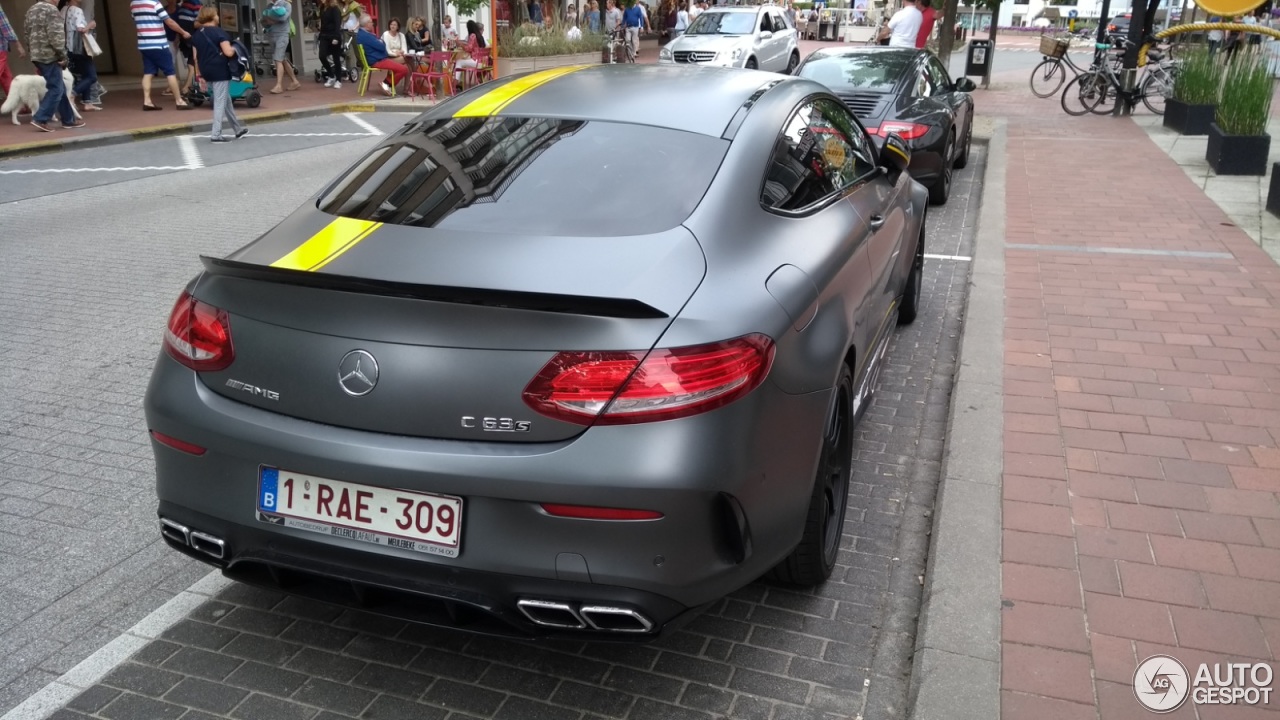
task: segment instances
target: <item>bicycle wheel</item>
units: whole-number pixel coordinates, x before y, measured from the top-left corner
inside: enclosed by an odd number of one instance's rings
[[[1165,102],[1172,93],[1172,84],[1167,78],[1156,75],[1150,75],[1144,81],[1140,90],[1142,102],[1153,114],[1163,115],[1165,111]]]
[[[1066,73],[1060,60],[1046,57],[1043,61],[1033,68],[1030,79],[1030,86],[1033,94],[1041,98],[1047,98],[1057,93],[1064,83]]]
[[[1118,98],[1118,89],[1114,86],[1110,77],[1105,74],[1099,74],[1094,76],[1092,87],[1084,99],[1084,103],[1090,112],[1099,115],[1108,115],[1114,112]]]
[[[1066,113],[1073,116],[1081,116],[1089,113],[1089,106],[1087,102],[1096,91],[1096,83],[1098,76],[1094,73],[1087,72],[1076,76],[1068,82],[1062,92],[1061,99],[1061,106]]]

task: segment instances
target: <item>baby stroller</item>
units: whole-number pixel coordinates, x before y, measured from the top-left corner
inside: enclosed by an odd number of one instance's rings
[[[339,58],[339,67],[336,76],[341,80],[354,83],[359,80],[360,72],[358,67],[348,59],[351,57],[351,47],[355,36],[351,33],[344,33],[343,52]],[[325,81],[323,64],[321,60],[320,65],[314,72],[315,83],[321,83]],[[316,46],[318,57],[320,54],[319,41],[317,36]]]
[[[240,40],[232,40],[231,45],[237,54],[237,58],[228,58],[228,63],[231,67],[233,78],[229,84],[229,95],[233,103],[238,100],[243,101],[249,108],[256,108],[261,104],[262,96],[257,88],[255,77],[249,70],[250,64],[249,55]],[[196,75],[187,97],[188,102],[197,107],[202,106],[206,100],[212,101],[212,95],[199,73],[198,67],[192,67]],[[235,77],[239,70],[239,78]]]

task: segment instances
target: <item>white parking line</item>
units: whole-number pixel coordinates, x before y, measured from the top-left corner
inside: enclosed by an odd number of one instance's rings
[[[275,137],[367,137],[374,136],[374,134],[365,132],[334,132],[326,133],[322,132],[312,133],[255,133],[251,132],[240,139],[266,138]]]
[[[86,689],[91,687],[147,644],[232,583],[215,570],[197,581],[80,663],[3,715],[0,720],[44,720]]]
[[[370,135],[383,136],[385,133],[375,126],[365,120],[354,113],[344,113],[344,115],[354,123],[367,131]]]
[[[933,254],[926,254],[923,256],[927,259],[948,260],[963,262],[969,262],[973,259],[968,256],[945,255]]]
[[[196,147],[195,142],[195,138],[191,136],[179,136],[177,139],[179,144],[183,159],[186,164],[187,169],[199,169],[205,166]]]

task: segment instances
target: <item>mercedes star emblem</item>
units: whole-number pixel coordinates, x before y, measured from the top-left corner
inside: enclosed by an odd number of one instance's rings
[[[362,350],[353,350],[345,355],[339,364],[338,375],[339,384],[347,394],[357,397],[365,395],[372,391],[378,382],[379,372],[376,360],[369,352]]]

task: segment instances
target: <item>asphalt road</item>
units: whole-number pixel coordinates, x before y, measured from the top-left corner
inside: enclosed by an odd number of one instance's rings
[[[246,140],[214,147],[203,138],[169,138],[0,163],[0,489],[0,714],[14,708],[109,643],[146,646],[59,712],[56,717],[145,718],[587,718],[868,718],[903,718],[926,548],[958,342],[985,152],[976,146],[970,168],[958,173],[950,204],[930,211],[924,307],[917,322],[897,333],[855,448],[855,475],[839,568],[827,585],[806,594],[757,582],[718,604],[681,632],[650,646],[515,642],[437,631],[233,585],[192,611],[153,642],[138,641],[136,624],[209,573],[207,568],[165,548],[156,529],[151,455],[140,402],[169,307],[198,266],[198,254],[224,255],[266,230],[408,116],[382,113],[314,118],[255,127]]]

